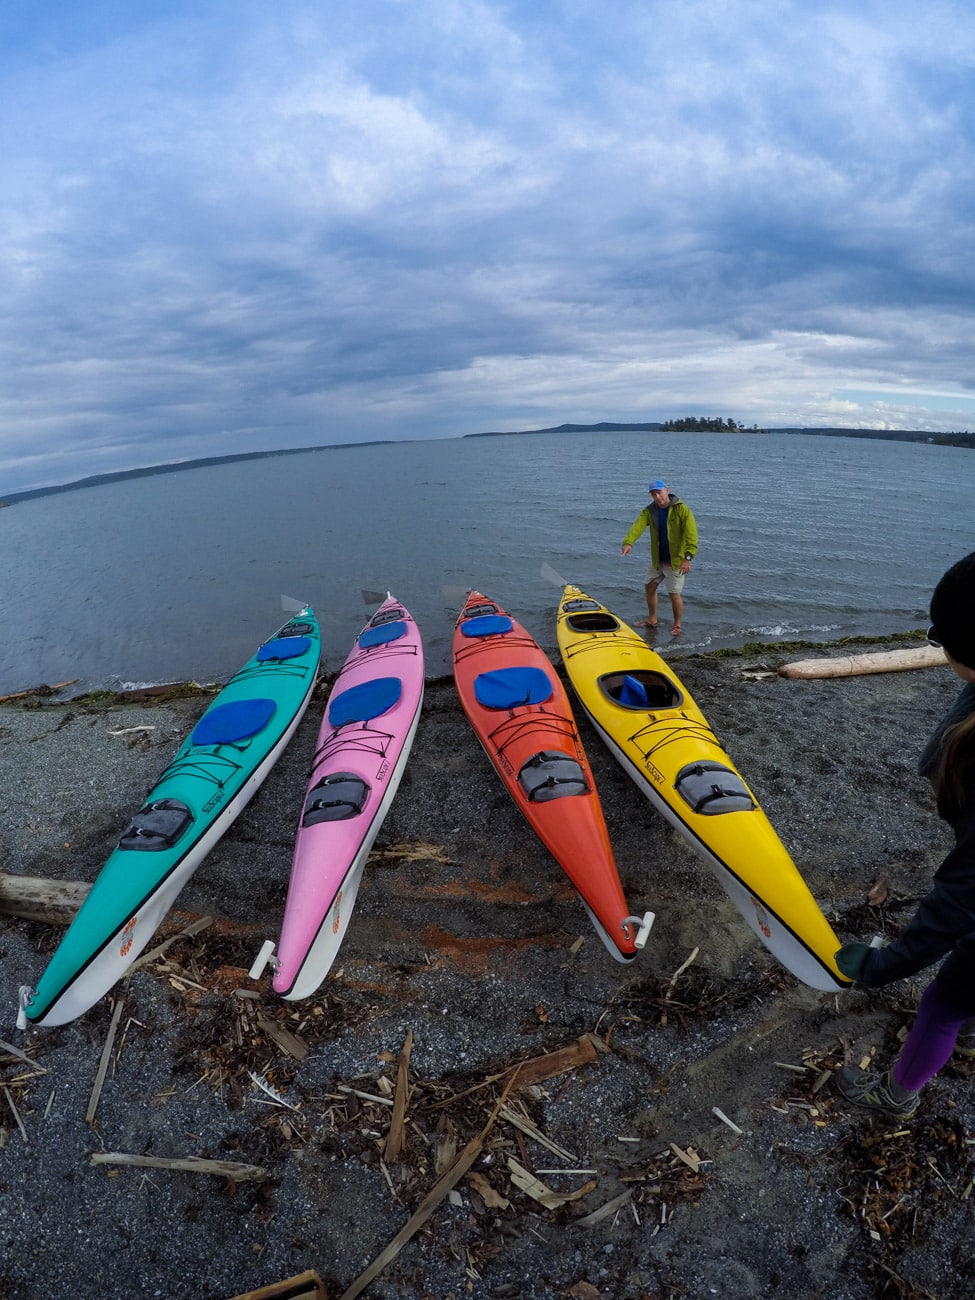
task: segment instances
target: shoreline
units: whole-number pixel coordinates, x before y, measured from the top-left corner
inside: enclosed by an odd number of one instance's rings
[[[6,1165],[0,1202],[0,1294],[32,1300],[69,1287],[78,1300],[135,1295],[227,1299],[314,1268],[336,1300],[389,1245],[458,1154],[485,1129],[514,1063],[565,1050],[566,1071],[508,1096],[468,1173],[364,1294],[383,1300],[611,1298],[619,1300],[830,1294],[837,1300],[871,1300],[882,1283],[941,1294],[972,1266],[964,1190],[975,1176],[972,1066],[952,1063],[931,1086],[912,1125],[886,1127],[841,1106],[828,1081],[846,1057],[890,1056],[925,978],[874,994],[817,994],[788,977],[754,938],[704,865],[652,810],[582,718],[580,722],[629,904],[658,913],[648,946],[631,968],[608,958],[569,883],[521,821],[462,714],[451,678],[429,680],[411,760],[370,858],[340,959],[315,998],[286,1004],[246,976],[249,963],[280,922],[300,795],[325,701],[321,685],[296,735],[256,796],[190,880],[157,937],[166,947],[82,1018],[58,1029],[13,1030],[18,987],[37,979],[58,936],[56,927],[0,913],[0,1002],[9,1012],[2,1038],[32,1063],[0,1046],[0,1157]],[[687,656],[674,665],[762,804],[841,939],[897,932],[951,841],[913,764],[927,735],[961,688],[947,667],[845,679],[790,681],[768,669],[780,652],[764,645],[759,654]],[[206,686],[182,695],[9,703],[0,710],[0,787],[8,791],[0,870],[61,881],[91,881],[119,832],[206,704]],[[104,1153],[172,1160],[217,1159],[261,1168],[265,1176],[240,1181],[183,1170],[92,1165]],[[399,1079],[409,1078],[399,1152],[388,1146]],[[91,1123],[85,1119],[120,997],[110,1063]],[[278,1104],[253,1081],[269,1074],[287,1104]],[[547,1204],[516,1165],[550,1189]]]
[[[53,685],[42,683],[0,696],[0,706],[26,701],[25,707],[37,707],[44,699],[56,704],[144,702],[155,699],[163,701],[209,694],[220,689],[224,683],[200,683],[194,679],[149,685],[120,690],[106,689],[87,690],[75,696],[66,696],[62,692],[76,683],[77,679]],[[925,641],[925,629],[912,629],[880,636],[852,635],[825,642],[801,639],[770,642],[747,642],[740,647],[722,648],[709,651],[692,651],[683,656],[678,654],[668,657],[679,663],[686,659],[737,659],[764,654],[787,655],[806,650],[829,652],[853,646],[882,648]],[[452,681],[451,674],[431,675],[424,680],[429,686]],[[334,680],[337,672],[321,672],[318,689]]]

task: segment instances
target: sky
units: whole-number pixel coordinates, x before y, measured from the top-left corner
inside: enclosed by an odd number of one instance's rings
[[[0,494],[151,464],[279,448],[703,415],[765,426],[975,429],[975,9],[939,0],[586,0],[158,0],[150,5],[111,0],[4,0],[0,31]]]

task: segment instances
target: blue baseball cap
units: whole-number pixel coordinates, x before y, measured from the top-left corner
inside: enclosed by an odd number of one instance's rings
[[[666,484],[663,480],[655,479],[649,485],[648,492],[663,490],[666,488]]]

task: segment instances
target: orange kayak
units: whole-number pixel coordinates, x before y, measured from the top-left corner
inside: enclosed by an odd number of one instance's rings
[[[457,621],[453,638],[454,676],[462,707],[476,734],[520,811],[577,889],[597,931],[611,955],[623,964],[632,961],[646,940],[654,914],[638,917],[629,915],[593,776],[562,683],[545,653],[522,626],[483,593],[471,591]]]

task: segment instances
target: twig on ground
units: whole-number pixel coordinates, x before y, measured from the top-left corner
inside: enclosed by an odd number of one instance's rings
[[[93,1124],[102,1089],[107,1072],[112,1050],[124,1003],[124,997],[120,996],[116,1002],[112,1018],[103,1048],[86,1114],[86,1123]]]
[[[237,1162],[217,1160],[198,1157],[161,1158],[114,1152],[93,1153],[88,1162],[93,1165],[108,1164],[207,1174],[224,1177],[235,1183],[247,1180],[264,1180],[267,1176],[267,1170],[260,1166]]]

